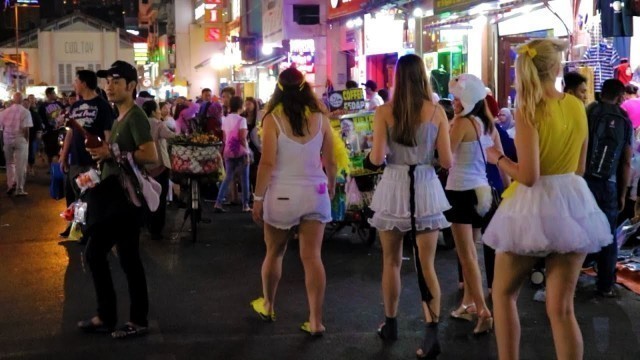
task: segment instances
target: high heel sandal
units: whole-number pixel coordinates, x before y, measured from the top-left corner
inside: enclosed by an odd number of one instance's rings
[[[473,331],[474,336],[475,335],[481,335],[489,333],[493,330],[494,322],[494,320],[492,316],[481,316],[486,313],[486,310],[483,310],[479,315],[477,324]]]
[[[450,314],[451,317],[459,320],[463,320],[471,322],[473,321],[474,316],[477,316],[476,311],[471,311],[472,309],[475,310],[476,307],[474,303],[466,305],[461,303],[460,307],[455,310],[453,310]]]
[[[417,359],[436,359],[441,352],[441,350],[438,338],[438,322],[432,322],[426,324],[425,338],[424,339],[421,347],[416,354]]]
[[[381,324],[377,331],[378,334],[381,339],[390,341],[394,341],[398,339],[397,328],[397,322],[395,318],[387,318],[383,324]]]

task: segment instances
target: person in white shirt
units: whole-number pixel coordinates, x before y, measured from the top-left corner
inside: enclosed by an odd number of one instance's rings
[[[30,112],[22,104],[23,96],[20,92],[13,95],[13,104],[0,114],[0,128],[3,134],[4,152],[6,161],[7,175],[7,194],[11,195],[14,193],[18,196],[26,196],[27,194],[24,189],[28,158],[29,130],[33,125],[32,118]]]
[[[371,111],[384,104],[383,100],[377,92],[377,83],[371,80],[367,80],[365,84],[364,83],[365,89],[366,97],[368,101],[368,107],[367,109]]]

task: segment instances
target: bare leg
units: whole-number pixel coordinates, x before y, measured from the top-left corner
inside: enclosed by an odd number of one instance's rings
[[[474,241],[474,233],[470,224],[452,224],[452,230],[457,251],[461,264],[463,272],[465,289],[465,293],[464,297],[471,300],[475,303],[478,315],[486,318],[492,315],[485,303],[477,254]]]
[[[389,318],[395,318],[397,314],[398,305],[401,288],[401,282],[400,271],[402,263],[402,251],[403,235],[401,232],[392,230],[392,231],[379,231],[383,254],[382,290],[385,316]]]
[[[274,310],[274,303],[277,289],[282,273],[282,262],[284,254],[286,250],[288,237],[288,231],[275,228],[267,224],[264,224],[264,233],[267,250],[261,271],[263,290],[263,295],[265,300],[264,305],[265,310],[271,314]]]
[[[326,277],[324,268],[321,257],[321,250],[324,234],[325,224],[315,221],[302,220],[299,230],[300,256],[304,267],[305,275],[305,282],[307,293],[310,313],[309,318],[310,328],[312,332],[317,332],[324,331],[324,327],[322,321],[322,312],[326,283]]]
[[[570,254],[553,254],[546,258],[547,277],[546,284],[546,309],[551,324],[557,358],[565,360],[574,359],[578,360],[583,358],[584,346],[581,332],[575,317],[574,308],[574,294],[581,267],[587,254],[568,253]]]
[[[517,255],[510,253],[497,253],[495,261],[495,272],[493,292],[492,296],[495,311],[496,335],[500,360],[514,360],[519,359],[520,324],[517,307],[517,300],[521,286],[527,275],[539,258],[529,257]]]
[[[419,251],[420,261],[424,277],[429,290],[433,298],[428,305],[423,302],[422,304],[425,315],[426,322],[430,323],[439,321],[440,314],[441,292],[434,264],[437,244],[438,231],[430,231],[428,232],[421,232],[417,234],[417,243]]]

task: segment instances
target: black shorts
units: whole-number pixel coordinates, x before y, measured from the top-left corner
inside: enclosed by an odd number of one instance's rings
[[[458,191],[450,190],[445,190],[446,196],[452,208],[444,212],[447,221],[457,224],[471,224],[473,228],[482,228],[485,222],[483,218],[478,214],[475,208],[478,202],[475,190]]]

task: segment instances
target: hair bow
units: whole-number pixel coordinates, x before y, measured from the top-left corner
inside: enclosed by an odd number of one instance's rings
[[[522,55],[526,54],[532,59],[537,55],[537,51],[533,48],[532,48],[527,45],[524,45],[520,47],[517,52],[518,54]]]

